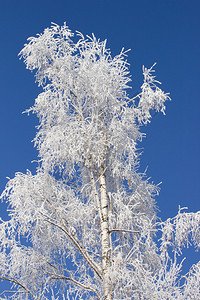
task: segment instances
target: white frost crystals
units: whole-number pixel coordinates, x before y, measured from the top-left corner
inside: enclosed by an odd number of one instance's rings
[[[141,125],[151,122],[151,110],[165,112],[165,101],[170,97],[158,87],[158,83],[152,75],[153,68],[143,70],[144,82],[137,97],[131,99],[126,91],[131,83],[125,50],[112,59],[111,53],[106,47],[106,41],[97,40],[95,36],[85,37],[79,32],[74,35],[66,25],[60,27],[54,24],[43,33],[31,38],[19,54],[24,60],[28,70],[36,71],[36,80],[43,89],[28,112],[36,113],[40,121],[34,142],[39,152],[39,166],[34,174],[27,170],[27,174],[17,173],[14,178],[10,179],[1,197],[9,206],[9,220],[0,222],[0,279],[9,281],[11,285],[10,289],[3,292],[0,297],[8,295],[13,299],[97,299],[105,300],[146,299],[200,299],[199,283],[200,271],[199,264],[193,266],[185,276],[181,272],[182,262],[178,259],[183,247],[192,243],[198,248],[200,244],[200,213],[187,213],[179,210],[178,215],[163,222],[157,220],[155,200],[160,188],[147,180],[145,174],[138,173],[139,153],[136,145],[142,140]]]
[[[151,72],[154,72],[153,68],[155,64],[149,69],[148,69],[143,66],[144,84],[143,82],[142,88],[141,86],[142,91],[140,95],[138,95],[140,99],[138,107],[139,107],[139,122],[144,122],[142,123],[146,124],[150,122],[151,116],[150,112],[152,109],[156,111],[161,111],[164,115],[165,113],[165,104],[164,104],[167,99],[170,99],[168,95],[169,94],[164,93],[156,84],[160,84],[160,82],[156,80],[155,81],[155,76],[152,76]]]

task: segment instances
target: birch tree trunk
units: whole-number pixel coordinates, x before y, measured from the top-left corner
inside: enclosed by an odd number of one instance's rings
[[[111,300],[113,299],[112,294],[112,287],[109,274],[109,269],[111,265],[111,259],[109,234],[108,215],[108,201],[106,185],[105,169],[101,167],[101,173],[99,181],[100,182],[101,200],[102,217],[101,224],[101,231],[102,251],[102,257],[103,277],[104,298],[104,300]]]

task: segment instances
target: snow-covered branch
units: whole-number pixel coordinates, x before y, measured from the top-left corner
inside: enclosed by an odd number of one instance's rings
[[[22,288],[25,291],[8,291],[15,294],[20,292],[24,294],[25,293],[27,293],[31,295],[33,299],[37,300],[37,298],[26,286],[16,279],[9,276],[1,276],[0,274],[0,279],[3,280],[5,280],[15,284],[16,285]],[[7,290],[6,292],[8,292]]]
[[[160,223],[162,235],[161,240],[161,249],[162,253],[168,255],[168,248],[171,247],[176,253],[181,253],[181,249],[186,246],[188,247],[192,242],[196,248],[200,248],[200,212],[194,213],[188,213],[182,210],[184,209],[179,209],[178,214],[174,218],[168,219],[164,222]]]
[[[100,299],[101,299],[101,298],[97,291],[91,287],[83,284],[80,282],[79,282],[76,280],[70,277],[67,277],[60,275],[49,274],[51,275],[51,279],[65,280],[73,282],[73,283],[82,288],[90,291],[94,293],[95,295],[96,293],[97,298]]]

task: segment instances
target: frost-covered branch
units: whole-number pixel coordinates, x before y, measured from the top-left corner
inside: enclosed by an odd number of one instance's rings
[[[99,277],[101,280],[102,278],[101,271],[99,267],[95,261],[86,253],[86,251],[81,245],[79,240],[65,228],[64,229],[61,225],[57,224],[50,218],[44,215],[46,217],[47,217],[44,221],[45,221],[55,226],[63,231],[71,240],[76,246],[82,255],[83,256],[90,266],[96,273]]]
[[[21,288],[25,291],[21,293],[27,293],[31,295],[35,300],[37,300],[37,296],[36,298],[35,296],[25,285],[21,283],[16,279],[9,276],[10,277],[2,276],[0,274],[0,279],[3,280],[5,280],[15,284],[21,287]],[[15,292],[19,293],[19,291],[9,291],[12,293],[17,293]]]
[[[89,290],[95,294],[96,294],[97,298],[100,299],[101,299],[101,298],[97,291],[91,287],[83,284],[80,282],[79,282],[76,280],[70,277],[67,277],[60,275],[59,276],[52,274],[53,275],[49,274],[51,275],[51,279],[57,279],[70,281],[74,283],[78,286],[84,289]]]
[[[139,231],[137,231],[125,229],[110,229],[109,231],[110,233],[119,232],[126,232],[136,234],[142,233]]]
[[[182,248],[186,246],[188,247],[192,242],[196,248],[200,248],[200,212],[194,213],[190,213],[182,212],[183,209],[179,209],[178,215],[172,218],[160,223],[162,235],[161,240],[161,249],[162,253],[168,255],[168,248],[171,247],[175,252],[180,253]]]
[[[142,90],[141,94],[139,96],[139,102],[138,109],[139,107],[138,118],[139,122],[143,122],[145,124],[149,122],[150,122],[151,116],[151,110],[160,111],[164,114],[165,114],[165,102],[166,100],[170,100],[169,94],[164,93],[157,85],[157,84],[161,84],[159,81],[155,80],[155,76],[152,75],[152,72],[155,72],[154,68],[155,64],[149,69],[143,66],[143,70],[144,82],[141,88]]]

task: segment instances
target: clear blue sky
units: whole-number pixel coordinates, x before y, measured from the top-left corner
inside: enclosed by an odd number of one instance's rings
[[[20,113],[32,105],[40,90],[34,82],[33,74],[25,69],[25,65],[17,57],[27,38],[41,32],[53,22],[61,25],[66,21],[71,30],[78,30],[85,34],[93,34],[102,39],[108,39],[108,45],[114,55],[118,53],[123,47],[132,49],[128,58],[132,75],[133,93],[139,91],[142,83],[142,65],[149,67],[157,61],[156,71],[157,79],[163,83],[162,88],[171,95],[172,101],[167,104],[167,116],[158,115],[154,117],[151,125],[144,129],[148,136],[139,147],[144,147],[141,165],[141,171],[148,165],[148,174],[156,184],[162,181],[160,196],[157,200],[160,211],[159,215],[164,219],[177,213],[178,205],[189,207],[189,211],[195,211],[200,210],[200,102],[200,59],[199,55],[200,43],[200,0],[84,0],[71,1],[67,0],[36,0],[32,1],[22,0],[1,0],[0,9],[0,37],[1,41],[0,54],[0,110],[1,114],[0,123],[0,190],[2,192],[7,181],[6,176],[13,177],[15,172],[24,172],[28,169],[34,170],[35,165],[30,162],[38,157],[31,141],[35,136],[36,117]],[[200,255],[190,252],[198,260]],[[4,204],[0,213],[4,216]]]

